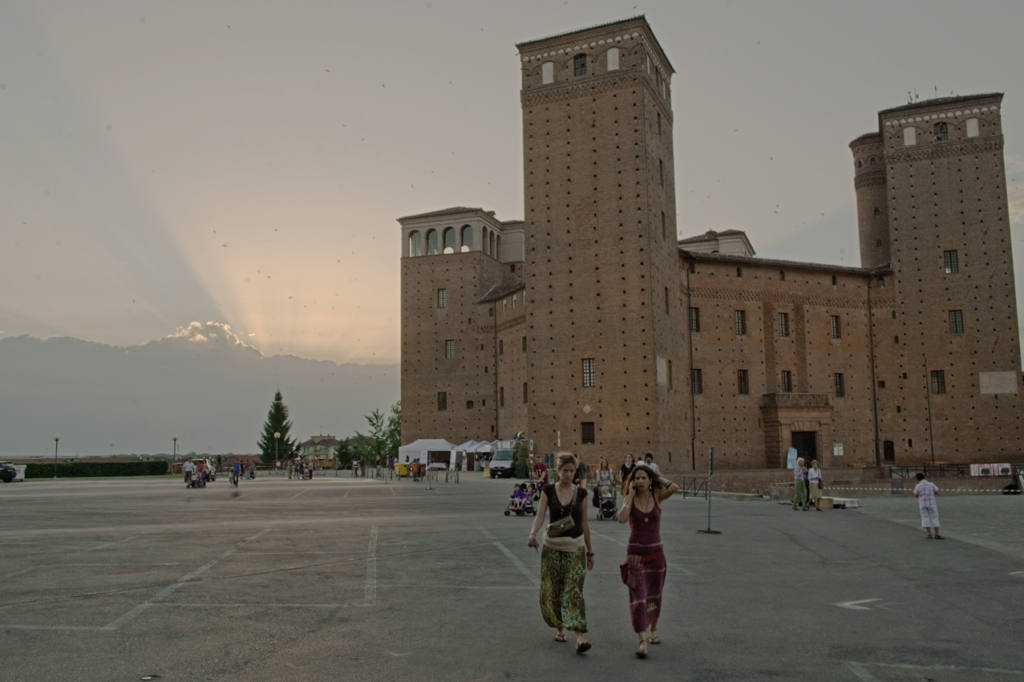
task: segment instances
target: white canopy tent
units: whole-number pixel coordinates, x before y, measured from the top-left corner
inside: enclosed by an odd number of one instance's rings
[[[443,456],[434,458],[446,462],[452,450],[457,447],[450,442],[444,439],[419,439],[406,445],[401,446],[398,452],[399,462],[405,462],[407,457],[410,463],[417,460],[424,464],[429,464],[431,460],[430,453],[438,453]]]

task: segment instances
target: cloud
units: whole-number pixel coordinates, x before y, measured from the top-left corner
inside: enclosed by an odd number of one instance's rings
[[[180,327],[173,333],[163,338],[165,340],[180,340],[192,343],[215,346],[237,346],[247,348],[253,348],[242,340],[233,330],[229,324],[220,322],[210,321],[203,323],[193,320],[187,327]]]

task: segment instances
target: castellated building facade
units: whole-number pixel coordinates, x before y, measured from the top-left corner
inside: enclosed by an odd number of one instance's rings
[[[848,267],[758,258],[744,232],[730,230],[677,239],[670,62],[644,17],[518,44],[522,77],[524,221],[502,221],[482,208],[456,207],[401,218],[402,441],[441,436],[455,443],[526,435],[539,453],[570,449],[589,463],[652,451],[664,471],[703,470],[714,447],[716,468],[755,469],[783,467],[790,446],[830,467],[1017,460],[1024,430],[1021,368],[998,94],[946,98],[909,104],[878,113],[878,129],[851,142],[862,267]]]

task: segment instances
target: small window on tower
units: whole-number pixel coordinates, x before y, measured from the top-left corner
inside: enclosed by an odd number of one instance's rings
[[[904,142],[904,146],[912,146],[916,145],[916,128],[910,126],[903,128]]]
[[[939,142],[948,140],[948,125],[944,122],[939,122],[934,124],[934,128],[935,141],[939,141]]]
[[[963,314],[962,310],[951,310],[948,312],[949,328],[950,333],[955,334],[964,334],[964,327]]]
[[[620,55],[619,48],[613,47],[607,51],[607,71],[619,70],[619,59]]]
[[[979,137],[979,124],[978,119],[974,118],[966,120],[966,135],[968,138]]]
[[[585,76],[587,73],[587,56],[584,54],[575,55],[573,62],[574,66],[574,76]]]
[[[595,426],[594,422],[581,422],[581,444],[593,444],[595,441]]]
[[[439,288],[437,291],[437,308],[446,308],[447,304],[447,292],[446,288]]]
[[[541,67],[542,77],[542,84],[549,84],[554,82],[554,62],[544,62]]]
[[[944,269],[946,274],[956,273],[959,271],[958,262],[958,254],[957,250],[948,250],[944,252]]]
[[[935,394],[942,394],[946,392],[946,387],[945,383],[944,370],[935,370],[930,372],[931,384],[931,391]]]

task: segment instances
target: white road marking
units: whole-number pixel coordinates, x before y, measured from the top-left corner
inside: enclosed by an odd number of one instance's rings
[[[262,602],[244,603],[225,603],[203,602],[192,603],[188,602],[163,602],[153,604],[153,606],[166,607],[211,608],[298,608],[331,609],[339,608],[344,605],[340,603],[266,603]]]
[[[856,677],[863,682],[879,682],[878,678],[871,674],[862,664],[855,662],[847,662],[847,666]]]
[[[300,496],[304,494],[310,490],[310,488],[307,488],[300,491],[294,495],[288,498],[291,499],[295,499]]]
[[[113,631],[115,628],[108,626],[65,626],[43,625],[0,624],[0,630],[34,630],[57,631]]]
[[[177,581],[162,588],[150,599],[137,605],[130,610],[107,625],[107,629],[116,629],[133,619],[143,612],[179,589],[183,586],[211,568],[221,560],[233,554],[237,549],[267,533],[270,529],[264,529],[243,540],[239,544],[223,553],[220,557],[210,560],[205,564],[181,577]]]
[[[101,544],[87,548],[83,551],[96,551],[117,545],[119,544],[126,543],[137,538],[139,536],[129,536],[121,539]]]
[[[834,603],[835,606],[852,610],[867,611],[872,610],[867,606],[862,606],[860,605],[881,600],[881,598],[872,598],[870,599],[865,599]]]
[[[943,664],[924,665],[914,664],[876,662],[864,663],[853,661],[847,661],[848,667],[857,666],[864,670],[866,666],[895,669],[922,671],[943,671],[998,674],[1024,676],[1024,669],[1015,669],[984,667],[973,667]],[[874,677],[861,679],[875,680]]]
[[[523,562],[492,534],[485,529],[480,528],[481,532],[491,540],[492,544],[500,550],[512,563],[530,582],[535,587],[539,586],[535,572],[527,568]]]
[[[376,605],[377,578],[377,555],[378,533],[378,526],[375,525],[371,527],[368,547],[367,562],[367,568],[364,603],[365,606],[372,607]]]
[[[1020,577],[1024,577],[1024,571],[1014,571],[1009,573],[1010,576]]]

